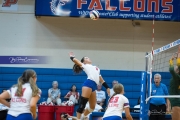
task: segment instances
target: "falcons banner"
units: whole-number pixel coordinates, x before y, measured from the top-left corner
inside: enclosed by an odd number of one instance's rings
[[[81,17],[89,17],[89,12],[92,10],[97,10],[100,14],[100,18],[129,19],[131,19],[152,20],[154,18],[155,20],[170,21],[180,21],[180,0],[36,0],[35,13],[36,16],[60,16]]]
[[[18,9],[18,0],[2,0],[1,10],[4,11],[17,11]]]

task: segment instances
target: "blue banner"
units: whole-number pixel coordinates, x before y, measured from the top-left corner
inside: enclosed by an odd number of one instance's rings
[[[60,16],[81,17],[89,17],[89,12],[94,9],[99,11],[100,15],[100,18],[129,19],[149,20],[156,19],[154,20],[167,21],[180,21],[180,0],[36,0],[35,11],[35,16]]]
[[[47,64],[48,62],[48,58],[45,56],[0,56],[0,64]]]

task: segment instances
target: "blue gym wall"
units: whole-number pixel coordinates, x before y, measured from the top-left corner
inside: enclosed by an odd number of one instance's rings
[[[65,69],[45,68],[31,68],[34,69],[37,73],[37,82],[38,86],[42,91],[42,96],[40,102],[44,99],[47,99],[48,93],[48,89],[52,87],[52,81],[57,80],[59,84],[59,88],[61,89],[61,96],[62,100],[65,95],[69,90],[72,85],[74,84],[76,85],[79,92],[81,93],[81,86],[83,82],[86,78],[86,75],[83,73],[79,75],[74,74],[72,70],[73,69]],[[141,84],[141,71],[130,71],[110,70],[101,70],[101,73],[103,77],[108,84],[108,85],[112,87],[112,82],[113,80],[117,80],[124,85],[125,91],[125,96],[129,99],[130,103],[130,106],[133,107],[137,104],[138,97],[140,96],[140,91],[141,87],[140,82]],[[9,89],[12,85],[17,83],[17,79],[21,76],[22,72],[28,68],[10,67],[0,67],[0,90],[5,89]],[[169,82],[171,75],[168,73],[161,72],[162,78],[162,83],[167,84],[165,85],[169,86]],[[105,90],[104,87],[103,90]]]

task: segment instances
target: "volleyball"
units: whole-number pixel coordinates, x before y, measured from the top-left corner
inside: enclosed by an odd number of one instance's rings
[[[92,10],[92,12],[91,10],[89,14],[91,19],[93,20],[97,20],[99,17],[99,12],[96,10]]]

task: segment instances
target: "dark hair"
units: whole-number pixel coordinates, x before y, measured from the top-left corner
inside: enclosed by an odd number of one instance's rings
[[[68,120],[67,116],[68,117],[67,113],[64,113],[64,112],[60,114],[60,118],[63,114],[63,118],[67,118],[67,120]]]
[[[81,73],[83,69],[78,65],[76,64],[74,64],[73,69],[74,72],[78,74],[79,73]],[[84,62],[84,58],[85,58],[84,56],[81,60],[82,64]]]
[[[23,95],[22,85],[26,83],[30,83],[30,84],[32,91],[32,95],[33,97],[37,95],[39,92],[39,90],[36,84],[33,79],[33,78],[37,77],[36,74],[36,72],[35,71],[31,69],[28,69],[24,71],[21,77],[18,78],[18,82],[17,85],[14,85],[18,87],[17,88],[16,95],[20,97],[21,96]]]
[[[77,92],[77,88],[75,84],[74,83],[71,87],[70,91],[72,92],[73,90],[72,89],[74,85],[76,88],[75,92]]]

